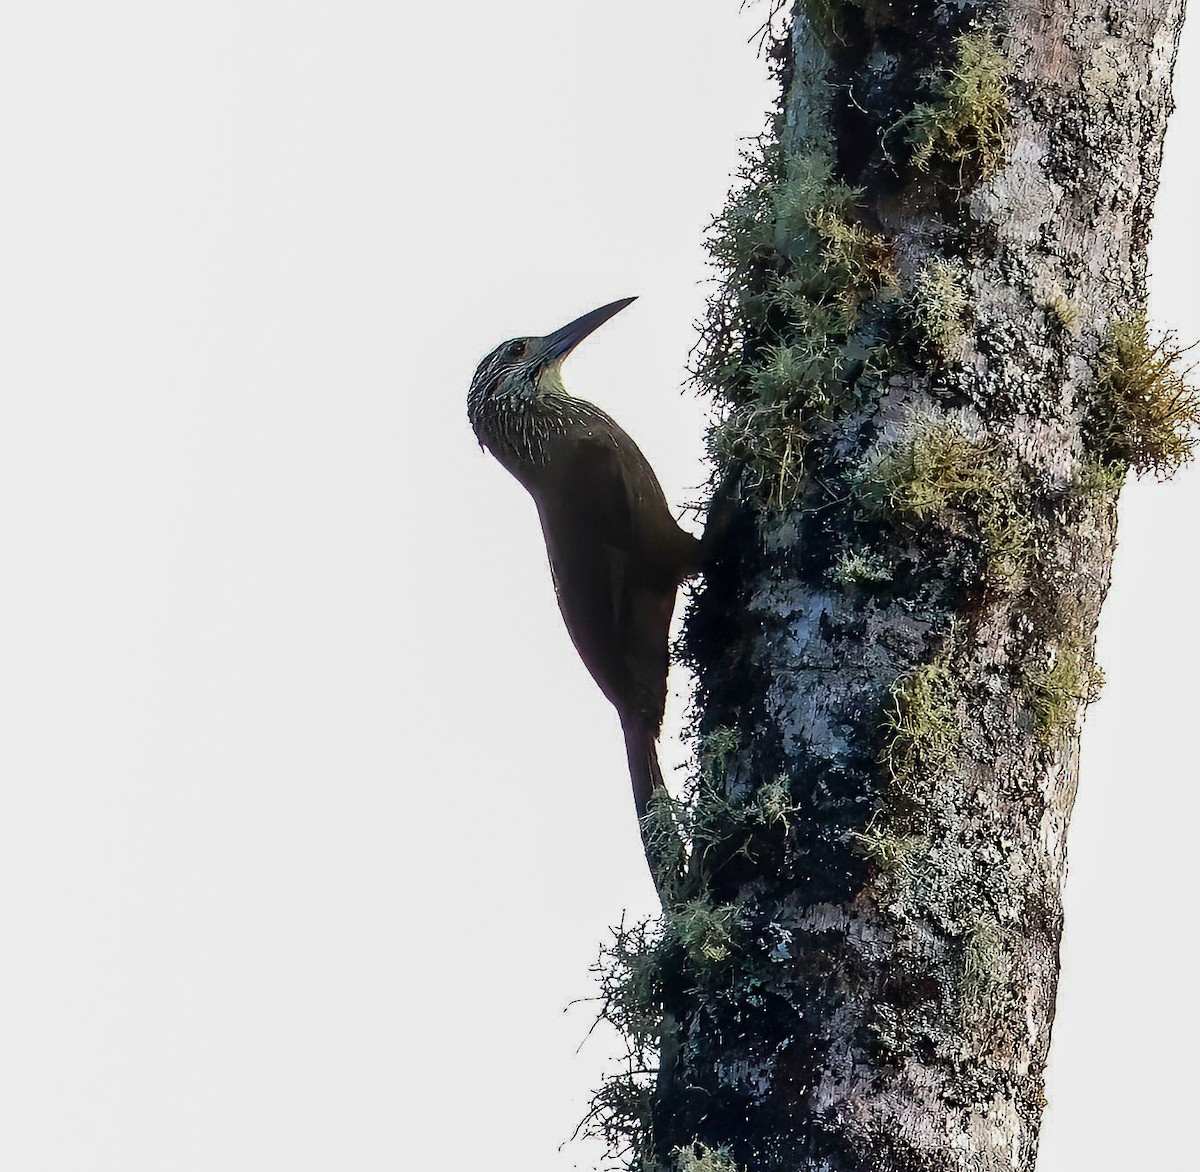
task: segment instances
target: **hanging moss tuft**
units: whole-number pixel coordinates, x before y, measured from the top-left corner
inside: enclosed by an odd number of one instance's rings
[[[1131,467],[1140,475],[1149,473],[1166,480],[1192,459],[1200,433],[1200,390],[1191,385],[1179,364],[1187,350],[1177,345],[1170,333],[1152,340],[1145,316],[1116,323],[1103,350],[1095,404],[1087,425],[1101,460],[1110,465]]]
[[[927,350],[942,363],[950,362],[957,356],[963,340],[969,305],[965,267],[960,261],[937,258],[927,263],[919,272],[915,280],[911,299],[913,317]]]
[[[896,276],[888,244],[859,221],[856,211],[858,192],[834,178],[832,157],[820,148],[785,159],[777,143],[766,141],[745,158],[739,186],[712,228],[707,246],[719,274],[719,293],[709,302],[693,372],[700,389],[713,396],[724,410],[707,437],[710,456],[719,472],[736,462],[743,467],[742,492],[765,511],[782,511],[797,498],[807,474],[806,451],[811,440],[853,401],[856,394],[882,377],[873,355],[880,339],[880,323],[873,311],[895,292]]]
[[[1073,641],[1067,641],[1064,645],[1052,648],[1044,662],[1028,672],[1025,678],[1025,691],[1034,715],[1035,728],[1041,744],[1049,744],[1057,734],[1074,727],[1081,708],[1098,700],[1104,681],[1103,671],[1092,661],[1090,653]]]
[[[867,509],[913,530],[933,525],[949,536],[962,536],[976,542],[984,556],[986,578],[992,586],[1013,589],[1020,585],[1032,553],[1033,524],[1022,483],[994,449],[986,435],[969,436],[956,418],[922,414],[912,416],[891,436],[884,440],[856,477],[855,490]]]
[[[701,1142],[691,1146],[679,1149],[676,1154],[676,1162],[677,1172],[740,1172],[726,1148],[711,1148]]]
[[[910,164],[919,172],[928,172],[936,166],[957,165],[960,174],[969,167],[982,179],[996,173],[1006,157],[1010,117],[1008,93],[1009,65],[994,29],[967,33],[955,39],[953,62],[926,75],[931,95],[893,125],[889,137],[902,140],[910,148]]]

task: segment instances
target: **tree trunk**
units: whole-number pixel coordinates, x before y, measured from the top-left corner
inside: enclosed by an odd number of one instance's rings
[[[1116,495],[1128,468],[1167,473],[1187,456],[1197,401],[1173,371],[1170,342],[1153,343],[1144,330],[1146,246],[1184,0],[1031,0],[999,5],[808,0],[775,50],[783,90],[779,114],[714,231],[713,253],[724,277],[705,326],[697,375],[722,407],[710,441],[718,467],[741,473],[737,519],[688,616],[685,644],[699,684],[698,768],[688,797],[655,808],[646,826],[667,907],[661,926],[618,934],[605,977],[610,1017],[631,1037],[631,1074],[600,1092],[594,1121],[645,1167],[690,1170],[1031,1170],[1035,1164],[1057,978],[1066,831],[1076,787],[1080,717],[1099,681],[1091,651],[1114,548]]]

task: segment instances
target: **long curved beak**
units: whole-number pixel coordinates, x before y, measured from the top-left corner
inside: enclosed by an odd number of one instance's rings
[[[612,317],[634,301],[637,297],[628,297],[608,304],[585,314],[543,338],[543,356],[545,362],[554,362],[562,360],[587,336]]]

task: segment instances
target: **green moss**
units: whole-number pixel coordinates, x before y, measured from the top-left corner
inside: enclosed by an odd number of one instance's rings
[[[858,191],[833,178],[833,157],[820,150],[782,160],[777,148],[766,150],[744,173],[746,182],[717,222],[710,240],[710,254],[730,285],[749,298],[738,307],[749,319],[763,318],[774,308],[803,316],[802,332],[813,334],[852,325],[862,302],[896,281],[887,243],[862,225],[857,216]],[[764,259],[776,270],[768,275],[758,270]],[[837,317],[813,312],[823,307],[837,309]]]
[[[724,290],[739,299],[754,295],[756,270],[775,253],[778,216],[776,205],[778,187],[782,181],[782,156],[778,143],[765,137],[743,155],[736,181],[724,208],[714,219],[706,241],[708,253],[719,274]],[[716,304],[721,308],[739,309],[739,305],[726,306],[722,298]],[[723,323],[712,323],[715,330]]]
[[[885,745],[879,757],[889,779],[891,796],[912,805],[920,805],[925,799],[937,775],[952,763],[960,739],[959,722],[956,712],[957,689],[948,667],[941,661],[920,666],[900,677],[892,687],[884,715]]]
[[[846,213],[857,193],[843,188],[836,205],[812,209],[806,219],[817,240],[820,272],[823,278],[815,292],[832,296],[843,313],[847,326],[855,324],[859,307],[862,301],[895,284],[896,276],[889,244]],[[785,297],[792,295],[785,281]]]
[[[824,150],[815,150],[787,159],[773,188],[773,252],[785,264],[768,295],[771,306],[789,312],[801,334],[845,333],[855,325],[861,305],[897,282],[888,242],[863,226],[856,213],[861,192],[834,178],[832,156]]]
[[[1152,341],[1145,317],[1116,323],[1102,352],[1096,405],[1088,424],[1104,461],[1128,463],[1139,475],[1149,472],[1167,479],[1192,458],[1200,431],[1200,392],[1190,384],[1178,364],[1186,351],[1176,345],[1170,333]]]
[[[662,1022],[661,992],[662,988],[662,935],[660,926],[643,920],[627,928],[624,922],[612,931],[613,941],[601,949],[600,955],[592,970],[597,980],[600,1006],[597,1016],[607,1021],[621,1033],[636,1055],[643,1056],[659,1039]]]
[[[575,1132],[575,1137],[582,1135],[602,1140],[612,1158],[622,1161],[626,1168],[640,1172],[656,1172],[657,1167],[652,1156],[652,1125],[654,1094],[654,1083],[647,1072],[632,1070],[621,1074],[607,1077],[593,1096],[586,1115]]]
[[[1089,459],[1084,461],[1075,477],[1067,487],[1067,496],[1072,502],[1077,504],[1096,499],[1112,497],[1119,493],[1128,475],[1128,465],[1121,461],[1110,463],[1095,459]]]
[[[955,510],[965,502],[994,494],[998,477],[987,455],[984,440],[968,438],[955,422],[921,418],[910,420],[894,439],[882,445],[864,471],[858,485],[860,497],[875,510],[920,523],[934,522],[949,523]]]
[[[792,796],[786,777],[779,777],[759,787],[747,798],[732,800],[726,796],[723,786],[704,781],[696,787],[692,800],[689,833],[693,848],[700,851],[702,857],[719,844],[725,852],[741,853],[751,857],[769,840],[777,841],[790,831],[792,819],[801,812],[801,808]]]
[[[884,874],[915,874],[923,860],[927,857],[929,844],[925,836],[896,833],[873,821],[864,831],[853,833],[851,837],[854,850],[874,865],[878,871]]]
[[[764,785],[739,804],[724,797],[728,773],[743,740],[738,730],[721,726],[701,739],[697,747],[698,769],[683,799],[656,794],[642,823],[649,854],[671,859],[671,882],[662,888],[665,909],[661,919],[619,925],[592,968],[598,987],[598,1018],[613,1026],[626,1044],[625,1069],[606,1078],[577,1132],[605,1140],[611,1155],[630,1169],[662,1172],[654,1158],[651,1114],[659,1050],[670,1024],[663,1006],[667,988],[728,989],[745,983],[747,940],[739,935],[740,905],[716,901],[707,890],[703,859],[710,843],[733,841],[735,849],[746,850],[756,834],[786,834],[797,808],[784,777]],[[679,1155],[681,1167],[721,1170],[722,1152],[695,1147]]]
[[[695,902],[696,895],[703,890],[703,860],[719,845],[722,854],[739,853],[752,857],[757,849],[782,840],[790,832],[793,818],[801,812],[783,775],[748,792],[738,791],[736,797],[729,797],[730,773],[742,739],[738,730],[721,726],[699,740],[696,753],[698,768],[681,799],[660,791],[653,795],[642,825],[643,840],[667,914],[665,935],[680,943],[682,933],[694,945],[693,937],[702,925],[698,917],[704,910],[704,904]],[[721,909],[718,919],[725,919],[732,913]]]
[[[675,1153],[677,1172],[738,1172],[738,1167],[727,1150],[723,1148],[711,1148],[704,1144],[697,1142],[696,1144],[680,1149]]]
[[[804,458],[805,447],[814,430],[808,412],[787,403],[766,405],[750,403],[733,406],[708,432],[707,443],[709,456],[717,467],[724,468],[737,461],[743,464],[742,491],[768,509],[781,510],[797,498],[805,483],[806,466]]]
[[[793,818],[800,813],[800,808],[792,799],[786,785],[778,781],[760,788],[749,801],[734,803],[713,791],[699,796],[695,805],[692,826],[693,842],[702,862],[712,855],[721,859],[737,853],[754,860],[766,849],[774,849],[790,832]]]
[[[1078,325],[1080,315],[1078,307],[1060,291],[1056,291],[1048,299],[1046,303],[1046,310],[1061,329],[1070,332],[1074,332]]]
[[[935,259],[923,266],[915,280],[912,295],[913,316],[926,347],[942,361],[947,362],[957,356],[961,347],[969,305],[965,267],[957,260]]]
[[[847,586],[867,585],[892,580],[892,570],[880,556],[856,551],[843,551],[827,573],[829,580],[838,585]]]
[[[963,943],[962,993],[964,1019],[982,1026],[995,1020],[1008,1001],[1011,981],[1011,931],[989,916],[978,921],[965,936]]]
[[[883,444],[860,474],[855,488],[861,501],[868,507],[914,529],[932,524],[948,533],[975,537],[985,554],[987,576],[990,584],[1012,588],[1021,582],[1026,564],[1032,554],[1032,521],[1025,506],[1020,485],[1001,462],[985,436],[968,437],[955,420],[915,417],[891,440]]]
[[[740,735],[737,729],[726,726],[719,726],[700,739],[697,751],[697,758],[702,773],[707,779],[723,784],[725,774],[732,759],[740,747]]]
[[[781,777],[760,787],[756,792],[750,807],[754,820],[766,827],[781,827],[785,830],[790,828],[789,819],[800,812],[800,806],[793,800],[786,778]]]
[[[599,988],[597,1022],[604,1020],[616,1029],[626,1048],[624,1068],[604,1078],[575,1134],[603,1139],[611,1156],[623,1162],[627,1168],[656,1172],[651,1156],[651,1127],[655,1068],[664,1022],[663,999],[664,940],[660,923],[642,920],[628,927],[623,923],[612,931],[613,941],[602,949],[592,970]]]
[[[994,31],[986,30],[962,35],[955,40],[953,63],[928,75],[931,91],[930,100],[917,105],[893,127],[893,133],[899,132],[912,149],[911,162],[918,171],[929,171],[935,164],[948,163],[972,167],[984,178],[996,172],[1005,158],[1010,116],[1009,99],[1009,65]]]
[[[1044,743],[1060,731],[1074,727],[1080,707],[1095,702],[1103,685],[1103,673],[1080,646],[1069,644],[1052,649],[1047,661],[1027,673],[1025,681],[1025,691],[1034,715],[1036,731]]]
[[[651,794],[646,813],[641,820],[641,831],[644,849],[657,889],[664,901],[668,903],[679,896],[684,881],[688,858],[686,839],[687,829],[687,810],[683,803],[672,797],[664,787]]]
[[[666,931],[670,938],[681,945],[694,965],[699,969],[709,968],[729,959],[734,951],[733,932],[737,909],[734,905],[715,905],[707,897],[699,897],[675,908],[666,919]]]
[[[740,186],[712,227],[708,248],[720,275],[720,293],[710,301],[693,372],[701,388],[717,397],[726,411],[709,432],[709,453],[720,470],[737,461],[745,467],[741,491],[767,511],[783,509],[799,497],[807,472],[804,454],[812,437],[850,403],[857,386],[876,373],[871,363],[875,335],[863,326],[863,309],[889,297],[896,279],[888,243],[864,227],[855,213],[859,193],[833,177],[832,157],[821,149],[785,159],[777,144],[767,143],[744,161]]]

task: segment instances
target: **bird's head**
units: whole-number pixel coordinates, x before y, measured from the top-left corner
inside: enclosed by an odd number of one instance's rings
[[[468,393],[468,415],[478,437],[483,443],[495,438],[492,433],[503,418],[537,412],[539,404],[549,398],[565,394],[561,374],[561,363],[583,339],[635,299],[630,296],[594,310],[543,337],[520,337],[504,342],[485,357],[477,368]]]

